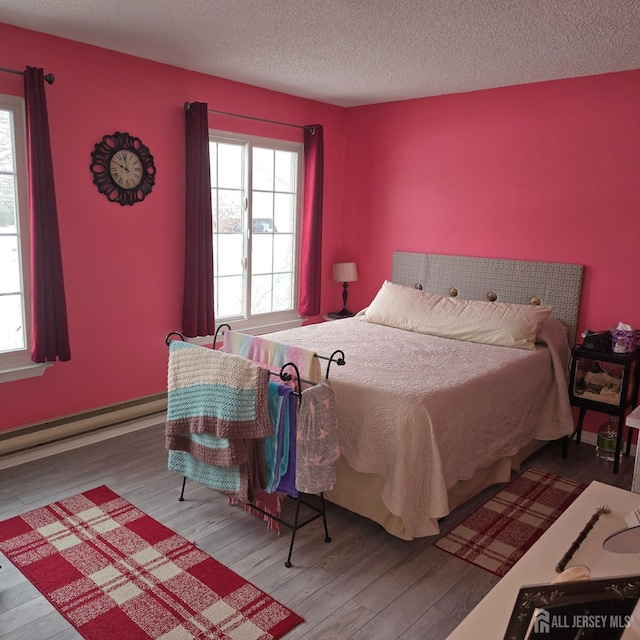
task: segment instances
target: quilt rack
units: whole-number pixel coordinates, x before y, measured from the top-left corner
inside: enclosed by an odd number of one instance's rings
[[[247,506],[291,530],[291,537],[287,559],[283,564],[288,568],[292,566],[291,559],[296,534],[298,530],[316,520],[322,518],[325,535],[324,541],[327,543],[331,542],[327,526],[325,503],[323,492],[319,492],[320,506],[312,503],[302,497],[302,493],[298,491],[298,496],[294,499],[296,504],[293,522],[289,522],[253,504],[247,502]],[[290,382],[294,376],[286,370],[290,368],[295,372],[296,389],[291,392],[297,397],[299,406],[302,400],[302,384],[316,385],[316,383],[300,377],[299,370],[295,362],[288,362],[281,366],[279,372],[269,371],[270,375],[275,376],[284,382]],[[329,356],[314,354],[316,358],[327,361],[325,379],[329,378],[330,367],[333,362],[342,367],[345,363],[344,351],[337,349]],[[186,342],[185,336],[177,331],[172,331],[165,337],[165,342],[168,347],[173,337]],[[229,324],[222,324],[217,327],[214,337],[212,348],[218,343],[219,332],[224,329],[232,330]],[[302,504],[314,513],[300,522],[300,508]],[[184,495],[187,478],[185,475],[183,479],[179,501],[184,501]]]

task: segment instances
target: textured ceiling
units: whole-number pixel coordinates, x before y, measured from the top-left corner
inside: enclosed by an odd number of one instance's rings
[[[0,0],[0,22],[11,24],[262,87],[343,106],[367,104],[640,68],[640,0]]]

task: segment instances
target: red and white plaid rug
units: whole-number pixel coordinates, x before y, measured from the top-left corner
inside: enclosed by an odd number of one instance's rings
[[[267,640],[278,638],[300,623],[303,619],[163,525],[141,511],[106,487],[102,486],[4,521],[0,523],[0,550],[84,637],[91,640],[140,639],[172,640],[198,638],[245,640]]]
[[[434,546],[500,576],[504,575],[541,536],[565,509],[579,496],[587,486],[562,477],[530,467],[514,479],[449,533],[437,541]]]

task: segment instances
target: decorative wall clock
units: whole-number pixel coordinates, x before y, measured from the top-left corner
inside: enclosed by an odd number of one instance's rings
[[[147,146],[143,144],[141,140],[126,133],[117,132],[113,134],[104,136],[101,142],[95,144],[95,150],[91,153],[92,159],[90,169],[93,175],[93,182],[97,187],[100,193],[104,194],[110,202],[118,202],[121,206],[132,205],[143,200],[151,191],[155,183],[156,171],[153,158]]]

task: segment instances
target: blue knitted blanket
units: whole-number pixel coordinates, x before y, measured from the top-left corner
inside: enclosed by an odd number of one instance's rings
[[[169,451],[169,468],[225,494],[248,500],[254,489],[265,485],[264,454],[261,440],[272,433],[268,402],[269,372],[244,358],[180,341],[171,341],[168,374],[168,401],[165,433],[166,447]]]

